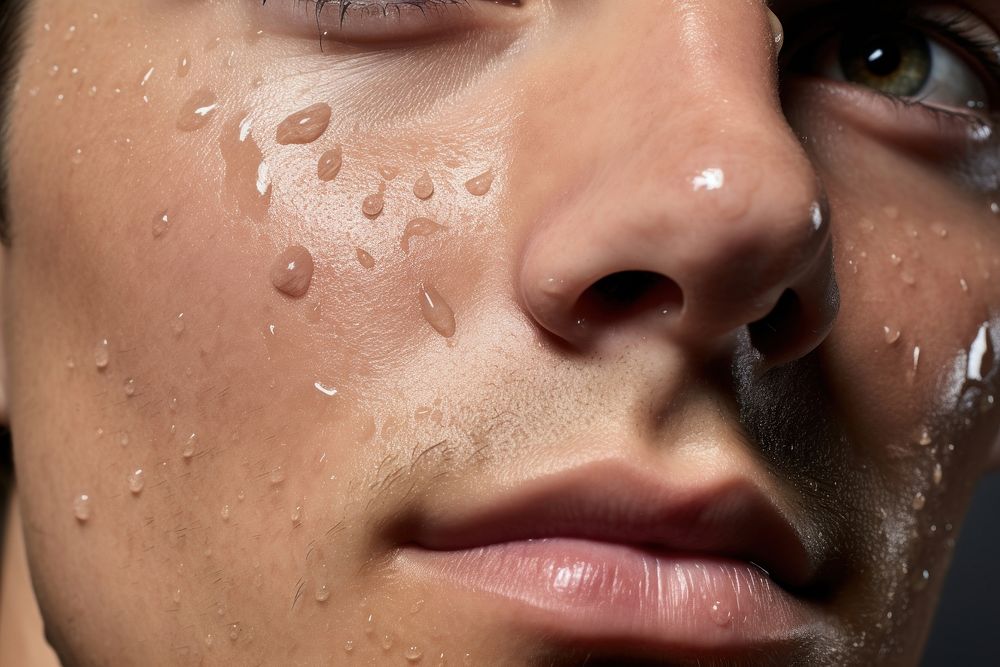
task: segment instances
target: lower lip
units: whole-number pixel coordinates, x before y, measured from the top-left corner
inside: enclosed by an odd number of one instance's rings
[[[510,542],[457,551],[434,551],[410,547],[399,553],[402,566],[471,591],[488,594],[520,604],[522,612],[513,617],[546,634],[575,642],[592,642],[605,645],[629,645],[659,651],[726,653],[803,638],[817,618],[802,604],[769,579],[765,572],[748,563],[697,556],[662,555],[627,546],[576,539],[556,538]]]

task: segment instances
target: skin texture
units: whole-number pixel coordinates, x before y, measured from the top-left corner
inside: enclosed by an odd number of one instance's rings
[[[38,0],[31,14],[10,133],[12,240],[2,256],[6,393],[30,564],[49,638],[66,665],[400,663],[412,649],[428,664],[569,664],[642,650],[575,644],[524,625],[518,606],[456,589],[402,566],[397,556],[409,526],[562,470],[625,461],[670,481],[742,478],[764,489],[805,537],[819,574],[803,598],[824,617],[827,629],[782,652],[781,664],[915,664],[953,545],[974,484],[988,466],[999,423],[991,401],[994,346],[988,348],[980,384],[963,383],[969,349],[1000,301],[1000,231],[983,176],[996,146],[969,138],[974,125],[957,117],[942,123],[856,86],[791,76],[779,90],[769,17],[760,2],[721,0],[652,1],[542,0],[514,8],[484,2],[432,10],[452,32],[389,49],[318,41],[313,16],[289,3]],[[291,298],[271,285],[274,261],[289,245],[308,248],[315,268],[305,296]],[[332,108],[327,129],[311,143],[280,143],[275,131],[289,115],[321,102]],[[635,304],[592,288],[597,280],[625,270],[660,276]],[[343,163],[332,181],[317,178],[322,154],[341,146]],[[401,243],[408,220],[427,216],[443,227]],[[351,35],[385,29],[373,18],[344,24]],[[72,503],[81,493],[90,496],[90,518],[78,522]],[[455,316],[452,336],[444,311],[427,306],[422,285]],[[482,196],[464,184],[488,171],[494,179]],[[788,316],[773,310],[788,289],[799,304]],[[412,187],[426,173],[434,195],[420,200]],[[365,216],[363,200],[383,192],[383,209]],[[719,663],[768,663],[759,655],[719,657]],[[196,94],[205,117],[191,128],[189,102]],[[725,175],[719,189],[700,182],[711,169]],[[336,31],[336,9],[329,8],[319,27]],[[128,476],[143,469],[142,491],[130,492]],[[969,2],[998,23],[1000,11]],[[107,339],[107,366],[96,362]],[[797,3],[774,7],[783,18]]]

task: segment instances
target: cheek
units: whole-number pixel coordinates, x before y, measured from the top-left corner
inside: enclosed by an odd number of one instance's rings
[[[839,319],[822,353],[823,363],[838,372],[829,374],[830,393],[854,443],[853,456],[867,495],[870,520],[880,527],[877,550],[895,555],[879,577],[901,583],[885,586],[895,604],[927,595],[937,587],[959,524],[1000,424],[994,398],[997,392],[996,343],[1000,341],[1000,287],[995,279],[1000,255],[1000,227],[985,198],[957,188],[938,171],[930,172],[913,161],[850,131],[839,130],[835,146],[814,145],[811,150],[829,190],[834,218],[835,251],[842,306]]]

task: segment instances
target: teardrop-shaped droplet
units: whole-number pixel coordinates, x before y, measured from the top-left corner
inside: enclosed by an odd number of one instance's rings
[[[380,165],[378,169],[380,174],[384,180],[389,181],[393,180],[397,177],[399,173],[399,169],[394,165]]]
[[[289,247],[278,256],[272,265],[271,274],[272,285],[281,292],[295,299],[304,296],[309,288],[314,269],[314,265],[312,257],[308,250],[301,246],[296,245]]]
[[[492,170],[488,170],[466,182],[465,186],[468,192],[476,196],[482,196],[488,193],[491,188],[494,178]]]
[[[176,125],[179,130],[186,131],[193,131],[203,128],[209,121],[219,106],[215,93],[206,88],[200,88],[194,92],[182,106],[179,113]]]
[[[430,198],[434,192],[434,186],[429,174],[425,172],[415,181],[413,188],[413,192],[416,197],[423,200]]]
[[[338,175],[342,165],[342,147],[339,145],[323,153],[318,162],[317,170],[318,178],[324,182],[332,180]]]
[[[444,298],[432,285],[425,283],[421,285],[420,303],[421,311],[426,321],[441,335],[447,339],[455,334],[456,324],[453,310]]]
[[[189,73],[191,66],[191,58],[187,51],[183,51],[178,58],[177,73],[177,78],[184,78]]]
[[[420,217],[409,221],[406,226],[400,242],[401,248],[405,253],[409,253],[410,240],[415,236],[429,236],[443,227],[430,218]]]
[[[160,238],[168,231],[170,224],[169,216],[167,211],[163,210],[158,212],[152,217],[151,224],[151,233],[154,238]]]
[[[361,266],[367,269],[372,269],[375,265],[375,259],[366,251],[360,248],[356,248],[357,260]]]
[[[91,516],[91,500],[88,494],[80,494],[73,500],[73,512],[76,519],[82,523],[88,521]]]
[[[144,486],[145,474],[141,468],[137,468],[127,476],[127,484],[130,492],[134,495],[140,494]]]
[[[305,144],[316,140],[324,133],[328,126],[331,116],[331,109],[328,104],[320,102],[309,106],[290,115],[279,125],[276,131],[276,142],[283,145],[294,144]]]
[[[383,209],[384,205],[384,192],[381,188],[378,192],[369,195],[362,201],[362,211],[365,216],[373,219],[379,216]]]
[[[101,339],[98,343],[95,349],[94,358],[96,367],[100,370],[105,369],[108,365],[110,356],[109,347],[109,343],[107,339]]]

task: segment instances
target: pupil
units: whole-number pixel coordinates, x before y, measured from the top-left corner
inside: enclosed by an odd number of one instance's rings
[[[902,61],[902,55],[898,45],[883,36],[879,36],[871,40],[864,50],[867,54],[866,61],[868,69],[876,76],[887,76],[898,69]]]

